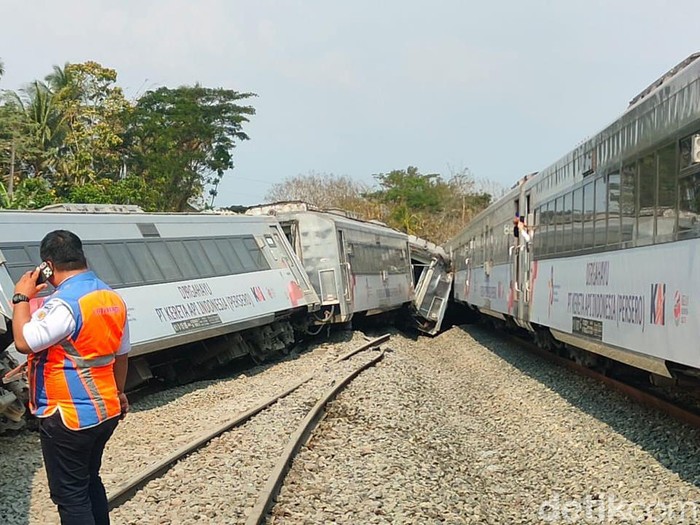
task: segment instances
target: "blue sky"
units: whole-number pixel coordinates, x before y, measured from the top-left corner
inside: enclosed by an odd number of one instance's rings
[[[284,1],[192,0],[48,1],[21,2],[0,0],[3,22],[0,34],[0,54],[6,69],[0,88],[13,89],[49,73],[54,64],[94,60],[117,70],[120,84],[131,99],[152,88],[197,83],[258,93],[252,102],[257,112],[246,129],[252,140],[240,144],[235,152],[235,167],[222,181],[216,205],[261,203],[269,186],[288,177],[313,171],[347,175],[371,184],[372,175],[413,165],[425,173],[470,169],[475,176],[509,186],[523,175],[543,168],[623,113],[629,100],[667,70],[700,47],[691,25],[697,14],[697,2],[636,0],[506,1],[499,2],[449,1]]]

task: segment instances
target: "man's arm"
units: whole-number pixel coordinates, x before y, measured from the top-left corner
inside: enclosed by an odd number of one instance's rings
[[[13,314],[12,325],[15,344],[17,351],[24,354],[28,354],[33,351],[27,342],[24,336],[24,326],[31,321],[31,314],[29,302],[21,302],[13,306]],[[31,299],[48,286],[46,283],[38,285],[36,283],[39,272],[38,267],[34,271],[26,272],[17,283],[15,287],[14,293],[19,293],[24,295]]]
[[[17,351],[23,354],[28,354],[32,353],[32,349],[29,346],[24,336],[23,330],[25,325],[31,320],[30,306],[28,302],[21,302],[13,306],[13,316],[12,323],[15,346]]]
[[[128,371],[128,352],[131,350],[129,324],[127,318],[125,324],[119,349],[117,351],[113,368],[113,372],[118,391],[121,408],[121,418],[123,419],[129,411],[129,405],[127,397],[124,392],[125,385]]]
[[[117,387],[120,394],[124,392],[124,390],[128,369],[128,354],[123,354],[115,356],[114,369],[114,375]]]

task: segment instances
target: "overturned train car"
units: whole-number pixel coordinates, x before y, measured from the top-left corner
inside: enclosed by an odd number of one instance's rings
[[[0,354],[0,374],[4,375],[23,357],[12,353],[11,314],[10,299],[16,280],[39,263],[39,244],[45,234],[58,228],[70,229],[82,239],[89,266],[106,282],[116,289],[127,303],[132,346],[128,388],[155,376],[166,379],[187,380],[245,354],[261,360],[271,353],[287,348],[295,339],[293,324],[304,324],[309,313],[319,308],[319,299],[275,218],[206,214],[146,214],[135,208],[117,207],[118,213],[101,213],[104,207],[71,205],[61,211],[0,212],[0,305],[3,348],[10,347]],[[0,385],[0,431],[21,426],[25,385],[18,375],[16,380]]]

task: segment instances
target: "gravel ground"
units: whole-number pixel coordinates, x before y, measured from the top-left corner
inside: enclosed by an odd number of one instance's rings
[[[577,377],[535,357],[477,326],[451,329],[438,337],[410,339],[395,333],[390,342],[391,352],[375,367],[364,372],[342,392],[294,464],[268,522],[277,525],[291,523],[431,523],[700,523],[700,439],[699,432],[630,402],[589,379]],[[191,434],[242,411],[360,343],[359,333],[349,343],[324,345],[296,359],[257,369],[235,379],[195,384],[141,404],[120,427],[106,450],[103,472],[107,484],[125,477],[186,441]],[[192,462],[181,463],[131,502],[112,513],[112,524],[231,523],[239,521],[257,496],[257,481],[248,485],[241,479],[265,479],[275,456],[287,440],[262,420],[234,437],[218,438]],[[29,433],[20,439],[0,441],[0,523],[57,523],[49,501],[35,435]],[[291,412],[301,418],[309,400],[291,398],[277,408],[288,420]]]
[[[502,523],[700,523],[700,473],[698,432],[657,413],[640,407],[590,380],[578,377],[530,355],[478,327],[454,328],[436,338],[413,341],[396,335],[389,344],[396,352],[359,377],[337,399],[305,449],[298,456],[269,519],[270,524],[301,523]]]
[[[192,436],[233,417],[286,388],[311,371],[321,368],[339,355],[365,342],[361,332],[337,332],[329,343],[317,345],[308,351],[274,364],[255,367],[231,379],[201,381],[155,394],[134,404],[128,417],[120,424],[106,448],[103,459],[102,476],[108,491],[111,485],[130,477],[159,458],[188,442]],[[27,524],[48,525],[58,523],[58,516],[48,494],[48,488],[42,462],[38,434],[34,432],[24,432],[14,437],[0,436],[0,525]],[[115,516],[113,523],[121,523]]]

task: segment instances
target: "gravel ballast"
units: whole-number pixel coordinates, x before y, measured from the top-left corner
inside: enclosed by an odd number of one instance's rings
[[[303,447],[268,518],[268,523],[431,523],[700,523],[700,442],[698,432],[656,412],[638,406],[597,383],[547,363],[478,326],[455,327],[436,338],[411,339],[395,333],[387,346],[393,350],[375,367],[363,372],[335,400],[309,442]],[[269,417],[218,439],[142,491],[134,499],[112,513],[112,524],[241,523],[257,494],[260,479],[263,484],[288,436],[311,404],[308,394],[276,405]],[[323,371],[314,389],[319,396],[332,377],[330,360],[364,341],[358,332],[351,341],[321,345],[296,359],[256,368],[236,378],[196,383],[143,400],[121,425],[107,447],[102,472],[107,486],[129,476],[203,430],[237,414],[285,388],[313,370]],[[58,523],[49,498],[36,433],[0,438],[0,523],[16,524]],[[285,422],[285,430],[273,430],[275,418]]]

